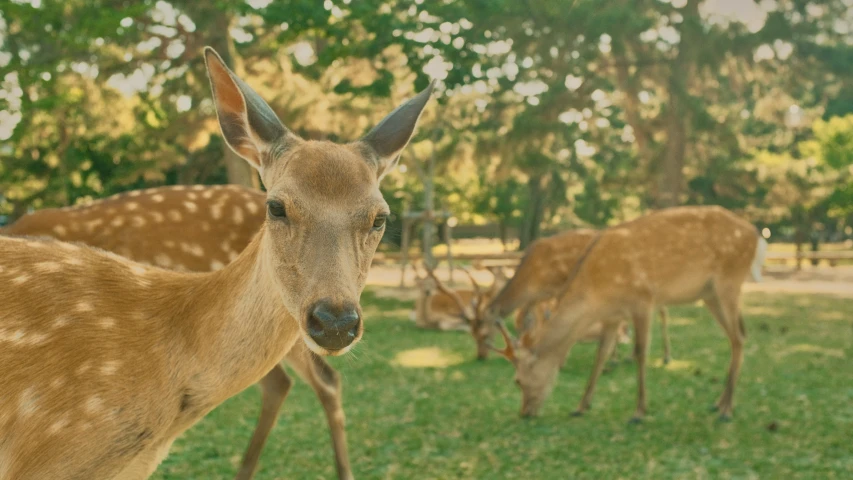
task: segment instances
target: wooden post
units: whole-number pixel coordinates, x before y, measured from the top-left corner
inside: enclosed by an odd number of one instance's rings
[[[448,265],[449,273],[449,280],[452,284],[454,269],[453,265],[452,248],[452,228],[449,224],[449,220],[450,216],[449,212],[443,212],[443,217],[445,220],[445,232],[444,239],[446,244],[447,252],[446,256]]]

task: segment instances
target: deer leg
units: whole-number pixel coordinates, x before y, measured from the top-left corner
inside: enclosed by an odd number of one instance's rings
[[[600,341],[598,347],[594,366],[588,381],[586,389],[578,408],[572,415],[578,416],[582,415],[590,407],[596,383],[604,367],[605,361],[610,355],[616,342],[618,325],[611,327],[605,327]]]
[[[745,339],[745,329],[742,316],[739,307],[739,293],[730,293],[718,294],[705,300],[707,306],[723,329],[729,339],[731,348],[731,358],[725,387],[723,392],[716,404],[716,408],[719,412],[720,421],[729,421],[733,411],[733,401],[735,385],[738,379],[743,359],[743,346]]]
[[[315,392],[324,409],[330,431],[335,457],[337,473],[340,480],[350,480],[354,478],[351,469],[348,454],[345,425],[345,417],[342,404],[342,386],[339,373],[320,357],[305,349],[300,355],[285,359],[294,369],[300,377],[310,385]]]
[[[242,461],[241,466],[236,476],[236,480],[250,480],[256,471],[260,455],[275,423],[281,407],[293,383],[291,379],[280,365],[276,365],[260,382],[262,389],[262,407],[258,422]]]
[[[664,352],[663,364],[666,365],[671,362],[671,350],[670,339],[668,333],[668,327],[669,319],[668,312],[665,306],[661,306],[659,309],[660,322],[661,326],[661,330]]]
[[[645,384],[646,370],[646,363],[650,331],[650,321],[653,310],[649,309],[642,311],[634,312],[633,316],[634,330],[634,355],[637,366],[638,392],[637,409],[630,422],[635,423],[641,422],[646,413],[647,405]]]

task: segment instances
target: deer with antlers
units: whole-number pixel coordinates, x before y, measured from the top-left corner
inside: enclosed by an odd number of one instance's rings
[[[359,141],[348,144],[303,140],[285,128],[268,105],[245,83],[237,78],[209,47],[204,54],[222,134],[229,146],[259,171],[267,192],[266,221],[245,250],[221,270],[203,273],[187,273],[146,266],[107,252],[60,241],[10,237],[0,238],[0,363],[4,369],[0,386],[0,479],[144,479],[150,476],[178,436],[223,401],[263,378],[299,343],[319,355],[342,355],[360,340],[364,330],[359,300],[372,258],[384,230],[388,207],[379,190],[379,181],[396,165],[431,94],[433,85],[396,109]]]
[[[23,217],[0,231],[4,235],[50,237],[69,242],[80,243],[116,253],[140,263],[181,271],[217,271],[236,258],[260,230],[266,217],[266,194],[257,190],[234,185],[162,187],[122,193],[85,205],[36,211]],[[314,390],[324,409],[330,429],[339,479],[353,479],[347,451],[340,376],[328,363],[305,347],[303,343],[297,343],[284,360]],[[253,477],[264,445],[274,425],[280,409],[294,382],[281,365],[276,365],[259,383],[262,389],[262,402],[259,420],[236,477],[237,480],[248,480]]]
[[[729,339],[731,348],[731,359],[725,389],[716,404],[721,420],[729,419],[732,413],[735,385],[742,365],[745,329],[740,309],[741,287],[748,276],[759,281],[767,244],[753,225],[721,207],[680,207],[660,211],[603,231],[575,231],[540,240],[531,245],[516,274],[486,309],[486,318],[499,319],[516,309],[553,297],[558,299],[551,318],[538,329],[523,330],[518,340],[511,336],[501,322],[497,323],[506,343],[504,349],[498,351],[515,365],[515,380],[522,392],[522,416],[535,415],[551,392],[558,370],[572,347],[593,322],[604,321],[604,333],[599,345],[594,367],[576,414],[581,414],[588,409],[604,362],[615,341],[618,324],[629,317],[634,327],[634,353],[638,371],[638,399],[633,421],[640,421],[646,412],[645,371],[650,320],[655,307],[703,300]]]
[[[475,289],[449,289],[442,283],[438,281],[431,269],[426,268],[427,272],[423,275],[415,265],[416,285],[418,293],[415,304],[415,309],[412,313],[412,319],[418,327],[448,331],[454,330],[469,331],[470,327],[462,305],[472,306],[488,300],[506,283],[507,278],[503,269],[492,270],[494,280],[489,289],[483,291],[468,269],[462,268]]]

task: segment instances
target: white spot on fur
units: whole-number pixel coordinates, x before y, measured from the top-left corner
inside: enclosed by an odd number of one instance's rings
[[[186,190],[186,187],[182,185],[171,186],[171,190],[176,191],[181,191]]]
[[[202,198],[207,199],[213,198],[212,197],[214,193],[213,190],[207,190],[202,194]]]
[[[230,244],[231,243],[227,241],[223,241],[220,245],[223,252],[227,253],[231,251],[232,251]]]
[[[117,361],[107,361],[101,366],[100,372],[104,375],[110,375],[115,374],[117,370],[121,363]]]
[[[134,211],[138,209],[140,205],[136,202],[129,202],[125,204],[125,209],[129,211]]]
[[[116,319],[109,317],[105,317],[101,319],[99,323],[101,327],[106,329],[114,327],[116,323]]]
[[[172,265],[172,261],[170,257],[165,254],[162,253],[155,255],[154,260],[155,264],[162,267],[167,268]]]
[[[184,201],[183,204],[187,211],[191,213],[193,213],[197,212],[198,208],[196,203],[188,201]]]
[[[53,227],[53,231],[56,235],[61,237],[66,235],[67,234],[67,230],[64,226],[60,225],[57,225]]]
[[[251,201],[246,203],[246,210],[252,214],[256,214],[259,210],[257,203]]]
[[[53,324],[53,328],[60,328],[66,325],[70,322],[69,318],[65,316],[59,316],[54,320]]]
[[[218,204],[212,206],[210,211],[212,218],[217,220],[221,218],[222,216],[222,205]]]
[[[121,227],[124,223],[124,218],[120,216],[116,216],[110,223],[111,226],[116,227]]]
[[[180,245],[181,246],[181,250],[185,252],[195,256],[200,257],[204,256],[204,250],[199,244],[182,242]]]
[[[78,367],[74,372],[78,375],[82,375],[86,372],[91,368],[91,361],[87,360]]]
[[[94,414],[102,410],[104,403],[102,399],[98,395],[93,395],[87,399],[83,409],[90,414]]]
[[[210,223],[205,221],[201,223],[201,228],[204,232],[208,232],[211,230],[211,226]]]
[[[30,279],[30,276],[26,274],[22,274],[12,280],[13,283],[19,285],[24,283]]]
[[[168,248],[175,248],[176,246],[176,242],[169,240],[167,240],[163,242],[163,245],[167,247]]]
[[[161,194],[156,194],[151,196],[151,200],[156,203],[160,203],[164,201],[164,196]]]
[[[191,192],[187,194],[187,198],[190,200],[196,200],[198,197],[199,196],[195,193]],[[194,187],[193,187],[194,189],[196,188]]]
[[[182,220],[182,215],[176,210],[170,210],[167,212],[167,216],[171,221],[178,222]]]
[[[93,305],[92,307],[91,303],[85,301],[77,302],[76,309],[79,312],[90,312],[94,310]]]
[[[42,272],[49,273],[54,273],[59,271],[62,269],[62,265],[60,263],[51,261],[47,261],[43,262],[35,263],[34,268]]]
[[[228,253],[229,261],[234,261],[239,255],[239,253],[235,251],[232,251]]]
[[[91,220],[86,222],[85,224],[86,230],[90,233],[94,231],[95,229],[103,224],[103,220],[101,219],[94,219],[96,220]]]
[[[206,187],[203,185],[194,185],[193,187],[192,185],[192,190],[196,191],[200,191],[205,190]]]
[[[136,190],[128,193],[128,196],[131,197],[137,197],[141,195],[142,193],[141,191],[137,190]]]
[[[66,264],[74,266],[82,266],[84,262],[80,259],[75,257],[69,257],[65,259],[62,261]]]
[[[147,222],[146,221],[142,216],[133,216],[131,220],[131,224],[133,227],[137,227],[137,228],[145,226]]]
[[[158,223],[162,223],[163,222],[165,218],[163,214],[159,212],[150,212],[150,214],[154,222]]]
[[[129,268],[133,274],[138,275],[144,275],[147,273],[147,269],[140,265],[132,264],[128,266],[130,267]]]
[[[243,212],[241,208],[235,206],[234,209],[233,213],[233,217],[232,217],[235,224],[242,224],[244,220],[244,216]]]
[[[225,265],[221,262],[217,260],[213,260],[210,264],[210,269],[213,271],[219,270],[223,268],[224,268]]]
[[[51,381],[50,386],[55,389],[62,387],[65,383],[66,381],[64,377],[58,377]]]
[[[37,401],[38,397],[36,394],[34,387],[29,387],[22,392],[19,398],[19,415],[26,418],[37,410]]]
[[[62,417],[51,425],[48,429],[47,434],[52,435],[57,434],[60,430],[68,426],[70,423],[66,415]]]

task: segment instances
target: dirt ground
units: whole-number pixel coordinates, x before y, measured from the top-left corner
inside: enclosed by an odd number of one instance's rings
[[[749,292],[827,294],[853,298],[853,267],[834,267],[804,268],[800,272],[788,267],[765,268],[762,283],[749,282],[745,284],[744,291]],[[378,295],[410,299],[414,299],[416,293],[413,288],[399,290],[401,272],[399,266],[377,265],[371,268],[368,278],[368,283]],[[474,277],[482,285],[489,285],[493,278],[488,271],[472,270]],[[453,285],[462,286],[471,285],[464,273],[456,268],[453,275]],[[411,288],[414,284],[414,274],[411,268],[407,268],[404,285]],[[441,280],[448,280],[448,269],[442,265],[435,271]]]

